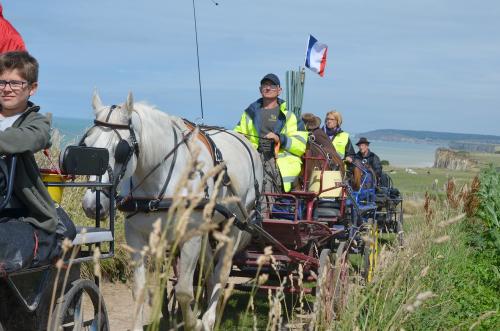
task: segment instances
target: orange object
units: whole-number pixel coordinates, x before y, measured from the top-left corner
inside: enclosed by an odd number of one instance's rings
[[[274,153],[275,157],[275,159],[278,155],[280,148],[280,141],[276,142],[278,143],[275,143]]]

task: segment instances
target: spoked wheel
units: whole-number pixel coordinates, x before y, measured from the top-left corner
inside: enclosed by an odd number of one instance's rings
[[[328,323],[339,316],[340,313],[345,306],[347,301],[347,297],[349,281],[349,270],[347,254],[346,243],[342,241],[339,245],[335,254],[332,253],[330,249],[322,249],[320,256],[320,264],[316,290],[316,295],[315,310],[318,317],[318,322],[323,324]]]
[[[334,318],[332,306],[333,308],[334,288],[334,257],[332,254],[330,249],[323,249],[320,254],[318,275],[316,287],[316,300],[314,309],[316,313],[318,323],[321,325],[326,324]]]
[[[109,323],[106,309],[103,298],[99,291],[99,289],[95,283],[89,280],[80,279],[72,283],[72,287],[62,298],[58,300],[52,314],[51,325],[51,330],[75,330],[109,331]]]
[[[338,247],[336,252],[336,256],[334,268],[335,271],[334,276],[335,287],[334,300],[334,310],[337,315],[344,309],[347,304],[349,284],[349,274],[348,251],[349,251],[348,246],[346,242],[341,242]]]
[[[367,282],[371,282],[373,280],[375,267],[377,263],[378,257],[378,228],[376,223],[373,219],[369,219],[366,229],[365,234],[366,238],[365,239],[363,253],[363,263],[362,274],[364,278]]]

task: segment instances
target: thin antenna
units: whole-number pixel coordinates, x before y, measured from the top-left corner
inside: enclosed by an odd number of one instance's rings
[[[198,74],[199,88],[200,102],[201,114],[202,124],[204,120],[203,100],[202,93],[201,73],[200,69],[199,52],[198,38],[197,25],[196,13],[195,4],[195,0],[192,1],[193,7],[193,15],[194,19],[195,35],[196,44],[197,64]],[[214,4],[218,5],[218,2]]]

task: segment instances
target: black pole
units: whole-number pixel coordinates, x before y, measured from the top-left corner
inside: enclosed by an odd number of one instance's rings
[[[192,1],[193,7],[193,14],[194,20],[195,34],[196,46],[197,62],[198,76],[199,86],[200,104],[201,112],[202,124],[204,120],[203,100],[202,95],[201,70],[200,72],[199,50],[198,40],[197,25],[196,13],[195,4],[195,0]]]

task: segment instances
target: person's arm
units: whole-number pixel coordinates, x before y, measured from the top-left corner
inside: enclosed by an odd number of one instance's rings
[[[249,120],[250,122],[249,116],[245,110],[241,116],[240,120],[233,130],[236,132],[243,134],[252,144],[257,150],[258,146],[258,137],[254,137],[250,136],[252,135],[251,129],[249,125]]]
[[[349,162],[351,162],[355,159],[356,155],[356,153],[351,142],[351,141],[350,137],[349,137],[346,145],[344,159]]]
[[[0,133],[0,154],[17,154],[27,152],[35,153],[43,149],[50,147],[50,120],[46,117],[40,114],[36,113],[27,118],[23,124],[19,127],[10,127]]]
[[[287,129],[285,134],[280,134],[279,136],[281,148],[297,156],[301,156],[305,153],[308,137],[308,133],[305,129],[303,122],[297,119],[297,118],[293,113],[288,119],[288,120],[285,124]]]
[[[246,121],[246,114],[247,113],[243,112],[238,123],[234,128],[233,130],[242,134],[244,134],[247,132]]]
[[[375,154],[374,154],[372,167],[379,179],[382,175],[382,166],[379,157]]]

